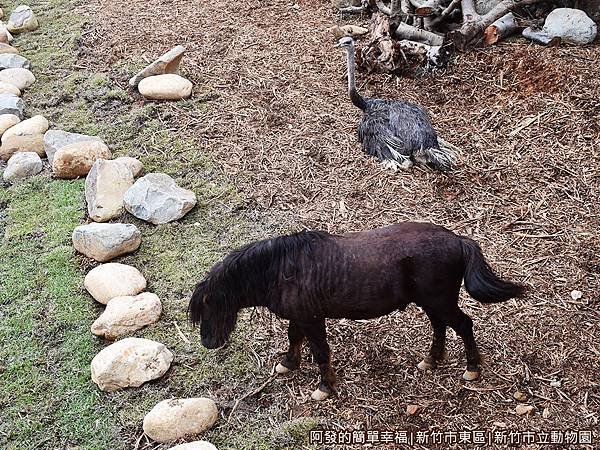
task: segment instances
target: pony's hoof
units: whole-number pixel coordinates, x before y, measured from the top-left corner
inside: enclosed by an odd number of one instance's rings
[[[417,366],[420,370],[424,371],[428,370],[432,370],[436,368],[436,365],[435,365],[425,359],[420,362],[419,362]]]
[[[278,363],[275,368],[276,373],[281,374],[285,374],[289,372],[291,370],[283,365],[284,364]]]
[[[463,379],[467,381],[473,381],[479,378],[480,372],[478,371],[472,371],[466,370],[463,375]]]
[[[311,398],[316,401],[321,401],[326,400],[329,396],[330,394],[326,392],[321,390],[322,389],[318,389],[314,391],[313,391],[311,395]]]

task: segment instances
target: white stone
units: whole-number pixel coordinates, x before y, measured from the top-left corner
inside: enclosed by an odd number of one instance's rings
[[[18,88],[22,91],[23,90],[31,86],[35,82],[35,78],[33,74],[27,69],[23,68],[8,68],[0,71],[0,81],[15,85]]]
[[[112,299],[116,297],[130,296],[134,296],[146,289],[146,280],[139,270],[132,266],[118,263],[105,263],[91,270],[86,276],[84,280],[84,285],[86,289],[95,300],[103,304],[107,304]]]
[[[151,173],[141,178],[140,177],[125,194],[124,200],[125,204],[125,209],[136,217],[154,224],[161,224],[180,219],[195,206],[197,201],[196,196],[192,191],[179,187],[171,177],[165,174],[159,173]]]
[[[218,419],[218,410],[216,404],[211,400],[207,398],[188,398],[186,399],[174,399],[161,401],[144,417],[143,424],[143,429],[147,436],[156,441],[162,443],[171,442],[192,435],[196,435],[204,432],[211,428]]]
[[[207,441],[193,441],[195,442],[186,443],[175,446],[170,448],[169,450],[219,450],[213,444]]]
[[[185,51],[185,47],[181,45],[178,45],[167,52],[135,75],[135,76],[130,79],[129,83],[131,87],[136,87],[142,79],[152,76],[164,74],[179,74],[179,66],[182,58]]]
[[[59,149],[67,145],[77,142],[89,141],[92,140],[101,141],[101,139],[95,136],[81,134],[68,132],[61,130],[49,130],[44,135],[44,148],[50,164],[51,166],[53,162],[54,156]]]
[[[593,42],[597,34],[597,27],[594,21],[582,10],[569,8],[557,8],[550,12],[546,18],[542,31],[553,37],[560,37],[562,42],[579,45],[584,45]]]
[[[0,115],[8,114],[12,114],[17,116],[21,119],[23,118],[24,110],[24,104],[23,100],[16,95],[9,93],[0,93]]]
[[[34,14],[30,7],[25,5],[20,5],[12,12],[9,18],[7,25],[7,29],[12,33],[18,34],[23,32],[32,31],[38,28],[39,25],[37,19]]]
[[[112,340],[128,335],[146,326],[157,322],[162,312],[162,306],[158,296],[152,293],[145,292],[135,296],[115,297],[108,302],[105,310],[99,318],[92,324],[91,329],[93,334]]]
[[[0,82],[0,94],[11,94],[16,96],[20,96],[22,91],[12,84],[3,82]]]
[[[43,134],[47,131],[49,126],[48,121],[43,115],[37,115],[22,121],[16,124],[12,127],[5,131],[2,137],[3,140],[11,136],[23,136],[28,135]]]
[[[146,382],[163,376],[169,368],[173,359],[173,355],[163,344],[146,339],[129,337],[116,342],[106,347],[95,356],[91,363],[91,373],[92,381],[98,385],[101,390],[110,392],[129,387],[138,387]]]
[[[10,45],[6,43],[2,42],[0,42],[0,53],[5,54],[3,53],[7,53],[18,54],[18,50]]]
[[[13,114],[4,114],[0,115],[0,136],[4,134],[5,131],[12,127],[20,122],[20,118],[17,116]]]
[[[145,98],[156,100],[178,100],[188,98],[191,94],[193,85],[190,81],[176,74],[166,74],[162,75],[157,75],[148,77],[141,80],[138,86],[138,90]]]
[[[86,256],[101,262],[105,262],[122,255],[133,252],[138,249],[141,243],[141,234],[139,230],[135,225],[118,223],[91,223],[86,225],[82,225],[75,228],[72,235],[72,241],[75,249]]]
[[[42,168],[42,161],[38,154],[34,152],[20,152],[12,156],[9,160],[6,168],[3,173],[3,180],[13,183],[28,178],[41,172]]]
[[[7,53],[0,53],[0,70],[11,68],[18,68],[31,69],[31,65],[30,61],[23,57],[17,54]]]
[[[114,161],[121,163],[127,166],[130,170],[134,178],[138,176],[141,172],[143,170],[143,166],[142,162],[137,159],[132,157],[125,156],[121,157],[115,159]]]
[[[125,193],[132,187],[134,180],[133,175],[127,166],[116,161],[102,160],[98,160],[93,165],[85,181],[85,194],[87,205],[88,213],[91,219],[97,222],[105,222],[121,215],[124,211],[124,199]]]
[[[90,171],[96,161],[111,158],[112,154],[107,145],[101,141],[97,140],[85,141],[69,144],[61,148],[55,153],[52,164],[52,170],[55,176],[59,178],[70,179],[86,176]]]

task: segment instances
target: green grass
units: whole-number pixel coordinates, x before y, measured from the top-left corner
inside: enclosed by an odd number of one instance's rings
[[[106,407],[98,399],[97,391],[89,382],[89,357],[102,347],[89,333],[89,319],[94,313],[95,308],[80,288],[81,280],[76,257],[69,243],[70,233],[84,215],[81,206],[81,182],[50,183],[41,176],[24,185],[0,192],[0,202],[5,205],[3,230],[5,235],[0,250],[0,325],[0,360],[2,364],[0,371],[0,446],[7,449],[46,448],[59,444],[86,442],[89,449],[108,448],[117,436]]]
[[[138,267],[148,279],[148,290],[157,293],[163,302],[163,316],[158,323],[134,335],[157,340],[168,346],[175,354],[175,362],[165,377],[137,388],[109,394],[99,391],[90,379],[89,364],[96,353],[108,344],[92,336],[88,328],[102,310],[82,288],[87,269],[69,244],[73,228],[86,220],[82,181],[52,180],[47,171],[18,186],[0,186],[0,342],[0,449],[60,448],[130,450],[141,433],[142,418],[157,402],[170,397],[211,396],[223,409],[231,408],[231,400],[256,387],[268,374],[268,369],[257,367],[252,337],[255,331],[247,320],[241,320],[229,346],[217,352],[201,348],[198,335],[186,323],[187,296],[200,277],[229,250],[248,241],[279,233],[282,227],[245,212],[244,205],[190,132],[178,131],[171,103],[139,104],[106,75],[74,68],[84,19],[73,14],[74,1],[50,0],[30,3],[42,25],[40,29],[17,38],[14,44],[33,64],[37,82],[24,94],[28,115],[44,114],[54,128],[102,136],[116,156],[129,155],[142,159],[146,172],[159,171],[168,173],[198,196],[198,206],[180,222],[156,227],[126,215],[120,220],[138,225],[142,233],[142,248],[119,261]],[[231,423],[221,420],[204,437],[223,450],[298,448],[315,424],[311,419],[289,423],[277,406],[261,406],[258,412],[239,412]],[[177,108],[192,117],[209,107],[199,98],[177,103]],[[175,323],[191,341],[189,345],[179,338]],[[3,4],[7,15],[17,3]],[[270,425],[274,418],[279,426]]]

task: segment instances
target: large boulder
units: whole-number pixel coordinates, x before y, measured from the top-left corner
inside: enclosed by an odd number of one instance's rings
[[[102,160],[98,160],[93,165],[85,181],[85,194],[87,205],[88,213],[91,219],[97,222],[104,222],[121,215],[124,211],[124,197],[126,192],[132,187],[134,180],[133,176],[129,168],[125,165],[116,161]]]
[[[48,129],[49,125],[48,121],[43,115],[37,115],[30,118],[17,123],[13,126],[5,131],[2,136],[2,140],[3,139],[13,136],[22,136],[42,134],[43,135]]]
[[[146,289],[147,282],[139,270],[132,266],[118,263],[105,263],[91,270],[86,276],[84,280],[84,285],[86,289],[95,300],[102,304],[106,304],[115,297],[134,296]]]
[[[24,104],[23,100],[16,95],[11,93],[0,93],[0,115],[9,114],[15,115],[21,119],[23,118],[24,114]]]
[[[565,8],[557,8],[550,12],[546,18],[543,28],[540,30],[533,27],[527,27],[522,32],[523,36],[536,42],[545,45],[552,44],[558,41],[576,45],[585,45],[593,42],[597,34],[597,26],[593,20],[583,11],[579,9]]]
[[[108,159],[112,157],[111,152],[106,144],[101,141],[95,140],[87,141],[77,142],[63,146],[55,153],[52,164],[52,171],[57,178],[70,179],[86,176],[96,161],[102,159]]]
[[[4,132],[15,125],[19,123],[21,119],[17,116],[13,114],[4,114],[0,115],[0,136],[4,134]]]
[[[115,297],[108,302],[105,310],[97,320],[92,324],[91,329],[92,333],[103,338],[113,340],[130,334],[146,326],[157,322],[162,312],[162,306],[158,296],[152,293],[145,292],[135,296]]]
[[[118,223],[91,223],[76,227],[72,235],[72,241],[75,249],[86,256],[101,262],[105,262],[122,255],[133,252],[138,249],[141,243],[141,234],[139,230],[135,225]]]
[[[579,45],[584,45],[593,42],[597,34],[597,27],[594,21],[583,11],[579,9],[565,8],[558,8],[548,13],[542,30],[549,35],[555,37],[560,37],[562,42]]]
[[[154,100],[180,100],[190,97],[193,85],[190,81],[176,74],[165,74],[163,75],[157,75],[148,77],[141,80],[138,86],[139,92],[146,98]]]
[[[115,161],[125,165],[129,168],[134,178],[138,176],[142,172],[143,168],[143,163],[137,159],[129,156],[125,156],[123,157],[119,157],[114,160]]]
[[[8,30],[12,33],[16,34],[36,30],[39,26],[38,21],[30,7],[25,5],[19,5],[10,15],[7,25]]]
[[[7,166],[3,173],[3,179],[8,182],[13,183],[26,179],[41,172],[42,168],[42,161],[38,154],[34,152],[22,152],[14,155],[9,159]]]
[[[23,57],[17,54],[7,53],[0,53],[0,70],[11,68],[18,68],[31,69],[31,65],[30,61]]]
[[[39,134],[33,134],[35,135],[11,136],[8,137],[2,136],[2,144],[0,147],[0,158],[6,161],[12,157],[15,153],[22,152],[36,152],[42,158],[44,154],[43,135]]]
[[[189,398],[185,399],[174,399],[161,401],[144,417],[143,424],[143,429],[147,436],[158,442],[165,443],[174,441],[192,435],[196,435],[205,432],[213,426],[218,418],[218,410],[215,402],[207,398]]]
[[[129,337],[116,342],[106,347],[95,356],[91,363],[91,373],[92,381],[98,385],[101,390],[111,392],[128,387],[137,387],[148,381],[159,378],[165,374],[169,368],[173,359],[173,354],[162,344],[151,340]]]
[[[31,86],[35,81],[35,77],[28,69],[22,68],[10,68],[0,71],[0,81],[12,84],[18,88],[22,91],[27,88]]]
[[[131,87],[136,87],[142,79],[152,76],[164,74],[178,74],[180,62],[185,52],[185,47],[178,45],[167,52],[135,75],[135,76],[130,79],[129,83]]]
[[[207,441],[195,441],[188,443],[181,444],[170,448],[169,450],[219,450],[213,444]]]
[[[162,173],[150,173],[139,179],[132,186],[125,194],[124,201],[126,210],[138,218],[156,224],[161,224],[180,219],[195,206],[197,201],[196,196],[192,191],[179,187],[171,177]]]

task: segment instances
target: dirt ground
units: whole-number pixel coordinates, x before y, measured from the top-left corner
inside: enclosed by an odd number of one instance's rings
[[[201,137],[199,152],[208,153],[237,188],[247,208],[271,217],[286,217],[299,227],[341,232],[370,228],[405,220],[431,221],[478,240],[491,263],[503,274],[529,285],[529,297],[499,305],[481,305],[464,295],[462,307],[475,321],[476,339],[486,359],[480,382],[466,383],[460,379],[465,363],[461,341],[450,333],[447,360],[435,373],[420,373],[415,367],[430,345],[430,328],[424,313],[414,308],[369,322],[331,321],[329,327],[334,363],[340,381],[338,397],[323,403],[312,403],[308,396],[318,378],[306,355],[301,371],[272,382],[239,404],[235,421],[276,403],[285,418],[317,417],[320,429],[459,430],[597,430],[600,417],[600,324],[599,205],[600,169],[600,46],[544,48],[519,40],[457,56],[447,69],[431,74],[403,78],[358,72],[359,89],[364,95],[411,100],[427,108],[440,135],[463,150],[459,169],[447,175],[419,169],[394,174],[361,152],[355,130],[360,114],[346,96],[344,55],[333,48],[334,39],[327,29],[337,23],[368,23],[368,17],[341,17],[332,12],[327,1],[250,0],[245,2],[164,0],[89,1],[84,9],[90,23],[83,42],[81,64],[106,73],[123,87],[131,73],[125,68],[133,59],[141,65],[180,42],[188,48],[182,70],[195,84],[194,96],[205,99],[208,107],[194,115],[183,111],[172,118],[171,132]],[[269,371],[285,347],[285,324],[261,312],[254,323],[265,378],[246,388],[249,392],[268,380]],[[532,415],[516,416],[514,392],[523,392],[534,409]],[[419,413],[408,415],[407,405],[419,405]],[[573,289],[583,292],[582,298],[571,298]]]

